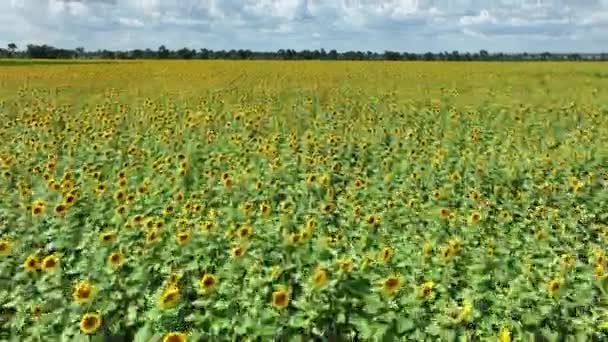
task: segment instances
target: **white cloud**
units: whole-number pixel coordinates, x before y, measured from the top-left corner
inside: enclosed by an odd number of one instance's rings
[[[89,49],[102,48],[155,48],[163,44],[171,48],[187,46],[194,48],[208,47],[216,49],[245,48],[264,50],[283,48],[307,49],[326,48],[370,50],[438,51],[447,50],[473,51],[480,49],[512,51],[525,50],[547,50],[598,51],[608,47],[608,0],[498,0],[492,1],[470,0],[171,0],[7,0],[0,2],[0,35],[6,42],[15,42],[22,47],[29,43],[46,43],[58,46],[73,47],[81,45]]]

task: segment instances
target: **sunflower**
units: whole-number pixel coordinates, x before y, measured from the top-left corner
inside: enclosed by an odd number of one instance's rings
[[[447,208],[442,208],[439,210],[439,214],[441,218],[445,220],[449,219],[451,213],[449,209]]]
[[[297,245],[302,239],[302,237],[300,233],[292,233],[288,235],[287,240],[288,245]]]
[[[105,232],[100,235],[100,239],[103,244],[109,244],[115,242],[117,238],[117,236],[116,232],[112,231],[108,231],[110,232]]]
[[[422,252],[423,256],[427,258],[432,256],[433,250],[434,252],[434,247],[432,243],[428,242],[425,242],[422,248]]]
[[[316,174],[311,174],[306,177],[306,182],[308,186],[315,184],[317,182],[317,178],[318,179]]]
[[[548,283],[547,288],[548,292],[551,297],[555,296],[560,290],[561,289],[563,284],[562,284],[561,280],[557,279],[553,279]]]
[[[180,245],[184,245],[190,240],[191,236],[190,232],[184,230],[177,233],[176,238],[177,243]]]
[[[396,294],[399,290],[402,282],[401,277],[394,275],[392,275],[382,280],[382,288],[383,292],[387,295],[392,295]]]
[[[379,217],[377,215],[371,214],[373,215],[369,215],[366,219],[366,222],[367,224],[375,227],[379,225],[380,221]]]
[[[481,221],[482,217],[480,213],[476,211],[475,211],[471,213],[468,220],[469,224],[477,224]]]
[[[338,260],[338,266],[341,272],[344,273],[348,273],[352,271],[353,267],[353,263],[352,259],[348,258],[349,259],[342,259]]]
[[[306,222],[306,226],[307,230],[311,231],[315,229],[317,225],[317,221],[313,218],[309,218]]]
[[[243,210],[247,216],[248,215],[249,215],[253,209],[254,205],[252,202],[247,202],[243,204]]]
[[[379,258],[383,263],[387,263],[390,262],[392,258],[394,253],[392,249],[389,247],[384,247],[380,253]]]
[[[169,309],[175,307],[178,303],[180,299],[180,293],[178,288],[176,287],[169,287],[171,288],[165,290],[161,295],[158,301],[158,304],[161,309]]]
[[[1,241],[0,239],[0,256],[5,256],[9,255],[12,248],[12,246],[10,241],[6,239],[2,239]]]
[[[120,202],[124,201],[126,197],[126,193],[122,190],[118,190],[114,193],[113,197],[116,202]]]
[[[269,204],[265,203],[263,203],[260,207],[261,214],[266,217],[266,216],[270,215],[272,209],[271,208]]]
[[[602,251],[597,251],[596,254],[595,258],[595,262],[596,266],[602,266],[605,264],[606,260],[605,253]]]
[[[87,281],[81,281],[74,286],[72,294],[73,299],[76,303],[81,304],[89,303],[92,299],[94,295],[94,287]]]
[[[26,259],[24,263],[24,267],[27,272],[34,272],[38,270],[39,268],[39,259],[34,255],[29,255]]]
[[[431,281],[429,282],[427,282],[421,285],[419,289],[419,293],[420,297],[425,298],[426,298],[431,295],[433,289],[435,284]]]
[[[146,242],[150,244],[155,242],[158,240],[159,234],[158,230],[156,229],[152,229],[147,233],[146,238]]]
[[[80,324],[80,328],[82,332],[86,334],[90,334],[94,333],[101,327],[102,321],[101,315],[97,313],[85,313],[81,319]]]
[[[231,249],[231,253],[232,257],[238,258],[243,256],[245,253],[245,248],[241,245],[237,245]]]
[[[33,318],[36,319],[40,318],[43,313],[43,309],[42,306],[38,305],[33,305],[32,307],[31,305],[30,311]]]
[[[481,198],[481,194],[476,190],[472,190],[469,194],[469,198],[473,201],[478,202]]]
[[[286,288],[283,287],[272,293],[272,304],[275,308],[279,309],[283,309],[287,307],[289,304],[290,299],[289,297],[289,293]]]
[[[456,183],[460,181],[461,177],[459,173],[457,172],[452,172],[454,173],[450,174],[449,179],[451,182]]]
[[[184,192],[180,191],[178,192],[177,192],[173,195],[173,199],[178,202],[180,202],[184,200],[185,198]]]
[[[144,221],[144,217],[142,215],[138,214],[132,218],[132,222],[134,225],[138,225],[142,223]]]
[[[359,178],[357,179],[356,179],[354,184],[356,189],[360,189],[364,187],[365,186],[365,182],[361,179]]]
[[[202,231],[206,233],[209,233],[214,230],[215,226],[215,223],[211,221],[207,221],[203,223],[201,227]]]
[[[239,228],[237,232],[237,236],[242,239],[245,239],[251,236],[252,232],[252,228],[249,226],[244,226],[240,228]]]
[[[512,217],[510,212],[505,210],[504,210],[499,213],[499,219],[503,222],[507,222],[511,221]]]
[[[113,268],[117,268],[118,267],[123,263],[124,259],[124,255],[120,252],[114,252],[110,254],[107,259],[108,260],[108,264]]]
[[[33,215],[36,216],[42,215],[44,211],[46,206],[44,201],[42,200],[37,200],[32,204],[31,209]]]
[[[58,266],[58,259],[56,255],[49,255],[43,259],[41,266],[42,266],[42,270],[46,272],[51,273],[55,272]]]
[[[499,342],[511,342],[512,340],[511,333],[509,329],[505,326],[503,326],[500,331],[499,336]]]
[[[63,203],[61,203],[57,205],[54,210],[57,215],[59,216],[63,216],[65,213],[68,207],[68,205]]]
[[[327,271],[323,268],[321,267],[317,267],[317,268],[312,276],[311,281],[314,287],[318,289],[322,287],[327,283],[328,277]]]
[[[96,193],[98,194],[102,194],[106,192],[107,188],[104,184],[98,184],[95,189]]]
[[[211,290],[217,285],[218,281],[216,276],[212,274],[208,273],[207,273],[203,275],[204,276],[200,279],[199,284],[200,288],[204,291],[208,291]]]
[[[163,342],[186,342],[187,340],[187,335],[183,333],[179,332],[170,332],[163,337]]]

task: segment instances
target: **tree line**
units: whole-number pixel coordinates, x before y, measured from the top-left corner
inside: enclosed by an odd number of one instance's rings
[[[255,60],[379,60],[402,61],[522,61],[531,60],[556,61],[560,60],[579,61],[608,61],[608,53],[587,54],[575,53],[491,53],[485,50],[471,53],[467,52],[452,51],[417,53],[390,51],[385,51],[381,53],[369,51],[349,51],[339,52],[334,49],[328,51],[324,49],[306,50],[281,49],[273,52],[263,52],[240,49],[236,50],[215,50],[203,48],[197,49],[182,48],[177,50],[171,50],[162,44],[157,50],[147,49],[137,49],[120,51],[102,50],[88,51],[81,47],[74,49],[57,48],[46,44],[42,45],[28,44],[24,50],[19,50],[16,44],[10,42],[6,48],[0,48],[0,58],[60,59],[204,59]]]

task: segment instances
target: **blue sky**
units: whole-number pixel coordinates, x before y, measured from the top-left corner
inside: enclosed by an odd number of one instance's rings
[[[5,45],[12,41],[22,48],[28,43],[45,44],[69,48],[83,46],[87,49],[106,48],[110,49],[157,48],[161,43],[172,49],[181,47],[223,49],[239,48],[272,51],[282,48],[305,49],[371,50],[376,51],[392,50],[417,52],[453,50],[470,51],[486,50],[509,52],[599,52],[608,51],[608,0],[304,0],[30,0],[0,0],[0,44]]]

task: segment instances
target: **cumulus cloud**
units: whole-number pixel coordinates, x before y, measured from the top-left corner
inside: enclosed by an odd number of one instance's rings
[[[65,47],[83,46],[88,49],[107,48],[114,49],[155,48],[162,44],[174,49],[183,47],[223,49],[244,48],[259,50],[275,50],[281,48],[310,49],[366,50],[441,51],[447,50],[474,51],[481,49],[496,51],[600,51],[608,47],[608,0],[304,0],[6,0],[0,2],[0,36],[23,47],[29,43],[44,43]]]

